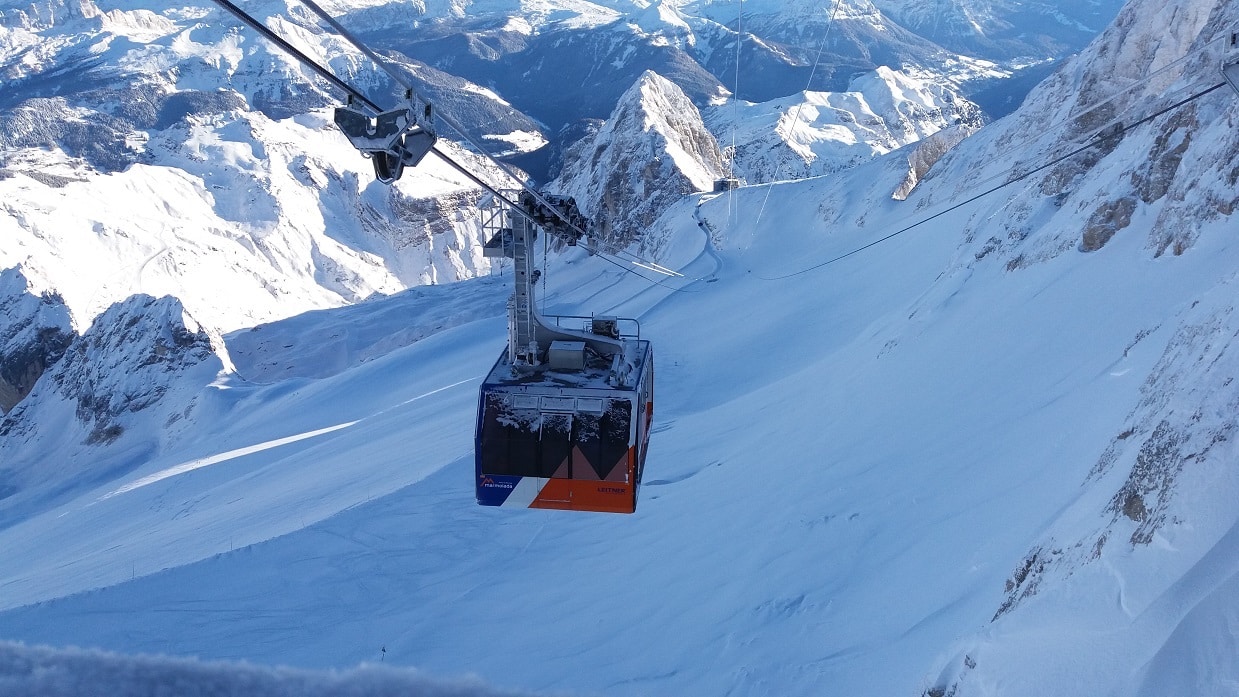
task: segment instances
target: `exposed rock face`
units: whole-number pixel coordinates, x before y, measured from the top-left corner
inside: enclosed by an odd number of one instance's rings
[[[179,301],[172,297],[156,298],[138,295],[116,305],[97,318],[91,328],[69,348],[62,362],[50,376],[58,394],[74,402],[78,419],[90,428],[87,443],[110,442],[123,433],[122,415],[147,409],[159,401],[183,372],[216,356],[211,336],[185,313]]]
[[[1102,248],[1116,233],[1130,225],[1132,215],[1135,210],[1136,201],[1128,196],[1117,200],[1103,202],[1091,215],[1084,228],[1080,246],[1080,250],[1086,252],[1096,251]]]
[[[641,242],[643,231],[674,203],[691,192],[711,190],[714,179],[723,175],[724,168],[717,142],[704,125],[700,113],[680,88],[658,74],[647,71],[623,96],[612,115],[597,133],[579,142],[567,151],[563,173],[547,189],[574,197],[583,212],[593,219],[605,245],[618,248]]]
[[[1073,252],[1096,252],[1120,237],[1133,221],[1147,218],[1156,222],[1141,231],[1152,256],[1183,253],[1194,247],[1204,227],[1232,214],[1239,202],[1239,131],[1233,127],[1237,104],[1232,91],[1216,90],[1145,123],[1134,124],[1182,101],[1221,78],[1218,71],[1235,22],[1239,20],[1239,5],[1201,0],[1184,0],[1172,3],[1130,2],[1105,33],[1032,92],[1019,111],[978,135],[978,142],[958,158],[949,154],[928,176],[942,176],[956,183],[952,196],[1028,175],[1040,196],[1014,186],[993,199],[1025,213],[1004,241],[980,225],[968,233],[991,248],[983,254],[1001,259],[1012,269],[1024,268]],[[1042,172],[1041,166],[1080,149],[1079,153]],[[1046,217],[1056,219],[1056,225],[1041,226]],[[1043,234],[1031,235],[1033,227],[1045,227]]]
[[[69,311],[58,293],[31,280],[28,272],[18,266],[0,271],[0,415],[9,412],[28,394],[45,371],[59,360],[69,345],[76,337]]]
[[[20,516],[18,509],[84,486],[103,475],[112,476],[144,462],[143,455],[168,436],[166,430],[191,415],[198,393],[228,366],[222,340],[200,327],[175,298],[138,295],[115,305],[100,315],[86,332],[72,341],[61,358],[45,373],[28,396],[0,421],[0,526]]]
[[[1162,355],[1141,386],[1141,398],[1127,417],[1128,428],[1115,435],[1090,472],[1088,484],[1100,484],[1127,469],[1104,510],[1104,523],[1082,540],[1052,540],[1031,550],[1008,584],[1006,597],[995,618],[1002,616],[1030,597],[1053,575],[1069,576],[1085,565],[1100,559],[1104,550],[1126,536],[1129,546],[1149,545],[1166,526],[1193,521],[1193,511],[1208,500],[1209,481],[1222,481],[1230,477],[1235,440],[1239,433],[1239,315],[1233,306],[1236,278],[1215,288],[1184,316],[1168,341]],[[1152,331],[1133,340],[1133,348],[1151,335]],[[1184,479],[1191,483],[1181,489]]]
[[[962,124],[941,130],[918,141],[908,154],[908,174],[900,185],[892,194],[892,199],[901,201],[906,200],[908,196],[932,168],[934,164],[955,146],[977,130],[977,126]]]

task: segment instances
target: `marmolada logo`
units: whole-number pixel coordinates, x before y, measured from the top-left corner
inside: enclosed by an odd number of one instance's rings
[[[481,481],[481,487],[486,488],[514,489],[514,484],[506,482],[500,483],[493,480],[493,478],[487,475],[483,475]]]

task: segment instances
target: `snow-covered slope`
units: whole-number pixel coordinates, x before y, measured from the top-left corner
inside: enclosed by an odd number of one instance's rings
[[[1229,613],[1212,611],[1234,601],[1236,501],[1235,446],[1239,397],[1233,380],[1239,343],[1234,263],[1221,262],[1212,273],[1178,275],[1155,286],[1178,300],[1165,315],[1148,317],[1136,326],[1109,373],[1125,377],[1138,359],[1153,365],[1136,373],[1140,393],[1125,403],[1103,448],[1080,458],[1091,465],[1079,478],[1080,496],[1051,518],[1011,575],[992,630],[960,641],[956,664],[965,653],[974,665],[956,669],[941,685],[962,695],[986,693],[997,679],[1013,690],[1067,691],[1084,679],[1103,680],[1119,694],[1213,694],[1234,682],[1234,650]],[[1235,93],[1226,89],[1208,94],[1077,157],[1031,177],[1010,194],[978,210],[964,229],[969,238],[956,273],[996,263],[1017,277],[1066,259],[1130,252],[1147,268],[1172,270],[1229,254],[1239,197],[1233,185],[1239,153]],[[1234,4],[1187,0],[1175,3],[1131,2],[1099,40],[1033,93],[1020,112],[951,154],[931,176],[942,179],[941,192],[969,190],[1002,167],[977,168],[977,160],[1000,163],[1007,153],[1018,152],[1015,171],[1026,171],[1118,124],[1130,124],[1221,82],[1219,62],[1239,21]],[[1105,305],[1123,301],[1123,284],[1099,279],[1094,296],[1079,301]],[[985,218],[1001,210],[1006,223],[1000,235]]]

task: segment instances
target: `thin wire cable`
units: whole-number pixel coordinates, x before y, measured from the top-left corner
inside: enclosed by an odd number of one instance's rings
[[[1066,118],[1048,126],[1040,127],[1026,137],[1012,143],[991,157],[992,160],[1001,161],[1008,155],[1021,149],[1049,132],[1078,121],[1139,87],[1148,83],[1172,69],[1191,59],[1198,57],[1220,41],[1226,38],[1229,32],[1223,32],[1220,36],[1190,51],[1183,56],[1153,72],[1136,79],[1128,86],[1093,104],[1073,114],[1069,114]],[[1115,119],[1083,135],[1082,142],[1095,137],[1119,121]]]
[[[734,164],[736,153],[736,147],[739,113],[739,94],[741,62],[743,38],[743,15],[744,1],[740,0],[737,19],[737,31],[733,88],[733,99],[730,158],[728,164],[728,175],[735,178]],[[735,195],[734,188],[728,184],[728,220],[732,220],[734,209]]]
[[[1186,54],[1157,70],[1136,80],[1130,85],[1100,101],[1094,103],[1083,110],[1070,115],[1065,119],[1040,129],[1031,136],[1015,142],[989,158],[994,161],[1000,161],[1012,152],[1025,146],[1049,132],[1063,128],[1124,95],[1136,88],[1149,82],[1177,66],[1204,53],[1220,41],[1225,40],[1230,34],[1230,30],[1221,32],[1219,36],[1197,47]],[[1110,122],[1092,131],[1083,139],[1088,145],[1065,156],[1056,161],[1060,161],[1098,143],[1089,141],[1121,121],[1115,118]],[[1006,178],[1019,169],[1017,166],[986,178],[977,183],[980,187],[1000,178]],[[890,237],[888,236],[840,257],[843,258],[881,242]],[[943,214],[968,203],[978,197],[974,197],[942,212]],[[1122,129],[1111,133],[1110,137],[1117,136],[1128,129]],[[1190,91],[1191,86],[1177,89],[1180,93]],[[1042,169],[1038,169],[1019,177],[1020,180]],[[765,278],[762,280],[776,280],[790,276],[781,276],[772,278]],[[925,219],[908,227],[913,227],[929,220]],[[1204,93],[1210,92],[1217,87],[1216,85],[1207,89]],[[836,258],[822,264],[829,264],[840,259]],[[1000,186],[986,192],[986,194],[1003,187]],[[1006,184],[1013,183],[1018,180],[1009,180]],[[1178,106],[1173,104],[1169,109]],[[1165,111],[1157,113],[1153,118]],[[818,267],[810,267],[806,271]]]
[[[847,258],[905,233],[928,222],[980,199],[988,195],[1056,165],[1080,153],[1109,141],[1127,132],[1227,85],[1224,81],[1194,94],[1118,130],[1108,139],[1095,139],[1030,171],[1020,174],[1002,183],[907,226],[836,257],[795,272],[784,275],[761,279],[769,281],[781,280],[804,274]]]
[[[1229,32],[1223,32],[1222,34],[1190,51],[1183,56],[1149,74],[1133,80],[1131,84],[1110,96],[1071,116],[1072,120],[1078,120],[1139,87],[1147,84],[1161,75],[1187,61],[1203,53],[1214,45],[1226,38]],[[1107,125],[1094,130],[1094,133],[1101,132]]]
[[[537,221],[515,202],[510,199],[500,191],[478,177],[445,153],[433,147],[430,151],[450,166],[493,195],[515,212],[536,225]],[[675,292],[690,293],[701,291],[690,291],[685,288],[677,288],[646,276],[633,270],[628,266],[610,258],[610,254],[582,240],[578,240],[575,244],[598,258],[642,279],[647,282]],[[662,267],[658,268],[652,268],[634,260],[634,264],[662,274],[683,277],[683,274]]]
[[[834,25],[842,0],[835,0],[814,64],[807,81],[805,91],[808,92],[811,86],[829,37],[831,29]],[[799,120],[800,114],[805,102],[801,101],[797,106],[787,137],[789,148],[791,145],[791,139]],[[754,224],[754,227],[760,223],[772,191],[774,182],[770,182],[767,186],[766,194]],[[784,166],[781,163],[776,171],[774,179],[779,180]]]
[[[401,75],[384,61],[373,51],[359,40],[313,0],[299,0],[308,8],[354,46],[391,77],[393,81],[410,91],[414,91],[413,86]]]
[[[1225,31],[1222,36],[1198,47],[1178,59],[1104,99],[1091,105],[1084,110],[1037,129],[1032,135],[1016,141],[994,155],[989,156],[989,161],[1003,161],[1010,154],[1055,131],[1067,128],[1074,122],[1137,87],[1152,80],[1175,66],[1200,55],[1227,35]],[[1015,167],[998,172],[975,183],[971,188],[984,187],[1000,178],[1004,180],[1020,169],[1018,162]],[[1115,119],[1089,133],[1075,142],[1088,142],[1114,126],[1121,119]],[[1168,94],[1190,92],[1198,86],[1190,84],[1176,89]],[[947,201],[947,205],[960,199],[958,194]],[[1060,152],[1071,145],[1056,148]],[[907,215],[904,220],[912,217]]]

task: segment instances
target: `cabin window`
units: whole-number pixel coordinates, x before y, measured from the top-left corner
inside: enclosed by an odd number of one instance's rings
[[[575,478],[605,480],[619,464],[626,466],[626,458],[630,445],[632,402],[626,399],[600,400],[605,407],[598,413],[579,411],[575,413],[549,412],[515,408],[499,394],[487,394],[481,433],[482,473],[514,476]],[[579,450],[580,457],[574,456],[574,450]]]

